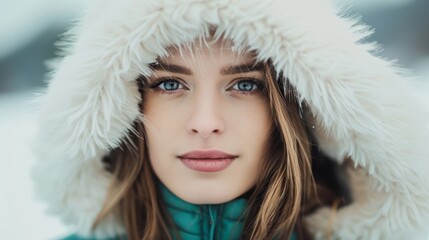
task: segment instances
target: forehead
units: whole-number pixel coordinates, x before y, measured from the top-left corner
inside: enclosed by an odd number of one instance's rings
[[[255,61],[256,57],[255,52],[249,51],[245,48],[234,45],[232,41],[225,39],[214,40],[208,39],[205,39],[178,46],[167,47],[168,55],[160,59],[164,62],[175,63],[194,64],[200,62],[210,62],[224,64],[229,64],[250,63]]]

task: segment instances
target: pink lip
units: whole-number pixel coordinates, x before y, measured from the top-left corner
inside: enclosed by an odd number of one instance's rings
[[[213,150],[209,150],[203,151],[200,150],[196,151],[192,151],[179,156],[178,157],[186,167],[190,168],[190,169],[202,172],[216,172],[221,171],[227,168],[237,156],[235,155],[225,153],[220,151]]]

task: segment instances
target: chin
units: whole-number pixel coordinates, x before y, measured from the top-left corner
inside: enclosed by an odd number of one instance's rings
[[[222,174],[217,174],[209,176],[205,175],[201,176],[201,175],[184,174],[182,178],[169,178],[164,182],[168,189],[181,199],[192,204],[220,204],[228,202],[240,197],[251,189],[256,183],[245,178],[241,178],[235,174],[230,175]]]

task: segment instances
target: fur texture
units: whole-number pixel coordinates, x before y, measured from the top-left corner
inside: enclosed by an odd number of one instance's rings
[[[233,40],[237,46],[247,46],[258,51],[259,60],[272,59],[276,69],[287,77],[297,89],[301,100],[308,106],[307,116],[315,125],[314,133],[322,150],[331,157],[341,162],[346,158],[351,158],[358,169],[350,172],[355,202],[333,214],[329,209],[321,209],[307,219],[312,235],[321,240],[331,226],[334,239],[406,239],[425,239],[428,232],[424,223],[429,222],[429,147],[428,112],[417,98],[411,82],[392,63],[376,57],[376,45],[361,42],[370,34],[369,28],[339,15],[326,0],[122,0],[93,0],[87,13],[69,34],[70,43],[52,75],[47,92],[38,99],[40,106],[39,129],[34,148],[39,159],[33,171],[39,197],[49,203],[49,211],[60,216],[65,223],[73,225],[82,236],[106,237],[124,233],[123,226],[114,214],[109,216],[91,233],[91,224],[102,207],[110,180],[101,163],[101,158],[128,136],[133,121],[139,118],[138,104],[140,97],[134,80],[141,74],[150,75],[149,63],[166,54],[166,47],[190,42],[208,35],[210,26],[216,26],[218,32]]]

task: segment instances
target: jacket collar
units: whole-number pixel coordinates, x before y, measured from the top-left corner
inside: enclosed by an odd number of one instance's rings
[[[205,204],[199,205],[190,203],[183,200],[176,196],[163,185],[159,184],[162,198],[182,240],[195,239],[239,239],[243,228],[245,210],[247,206],[247,201],[244,197],[235,199],[229,202],[221,204]],[[172,231],[173,235],[174,237],[174,231]]]

